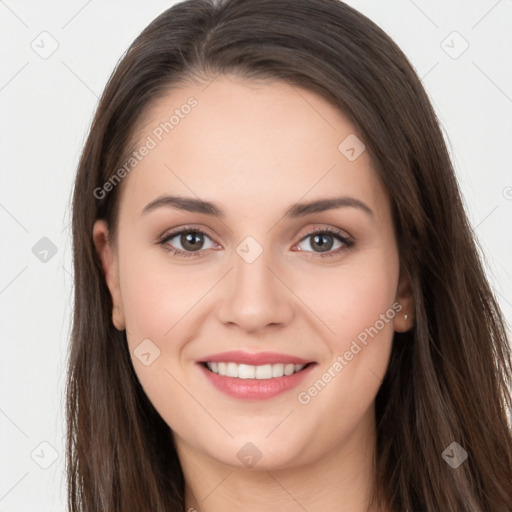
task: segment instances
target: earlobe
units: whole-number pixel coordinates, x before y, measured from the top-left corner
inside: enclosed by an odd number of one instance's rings
[[[111,295],[113,307],[112,316],[112,322],[116,329],[121,330],[125,330],[125,320],[119,281],[119,276],[117,258],[109,238],[109,232],[107,223],[103,220],[97,220],[94,225],[93,230],[93,239],[97,254],[101,262],[105,277],[106,283]]]
[[[415,312],[413,295],[409,275],[405,270],[401,269],[399,282],[396,299],[396,302],[400,304],[401,308],[397,313],[394,320],[394,330],[397,332],[406,332],[412,329],[414,322]]]

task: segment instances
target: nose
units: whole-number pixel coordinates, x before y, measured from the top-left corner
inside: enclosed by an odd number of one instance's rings
[[[292,319],[294,312],[292,299],[293,295],[275,269],[270,257],[270,251],[265,251],[254,261],[249,263],[237,254],[234,254],[234,268],[228,275],[221,292],[222,302],[218,312],[219,320],[225,324],[235,325],[247,332],[257,332],[268,326],[278,327],[286,324]]]

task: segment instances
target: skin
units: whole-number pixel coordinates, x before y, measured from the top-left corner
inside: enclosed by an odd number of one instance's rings
[[[351,162],[337,148],[356,129],[338,109],[316,94],[278,81],[249,81],[240,77],[220,75],[207,86],[191,82],[169,92],[146,112],[135,135],[140,147],[150,132],[193,95],[199,104],[148,154],[122,182],[117,239],[109,239],[108,226],[101,219],[95,223],[93,235],[113,301],[112,321],[118,329],[126,329],[133,365],[146,394],[171,429],[186,480],[186,507],[201,511],[290,511],[317,510],[367,512],[376,439],[374,401],[388,364],[394,331],[405,331],[412,327],[413,307],[409,282],[401,273],[389,199],[366,150]],[[271,351],[292,354],[318,363],[302,385],[268,400],[252,401],[234,399],[213,388],[196,363],[204,355],[240,348],[249,352]],[[306,390],[349,349],[354,339],[397,302],[403,307],[307,405],[298,402],[298,393]],[[182,257],[166,251],[157,238],[178,228],[188,226],[206,231],[201,257]],[[282,216],[285,210],[296,203],[341,195],[361,200],[372,210],[373,216],[355,207],[343,207],[291,219]],[[163,206],[143,215],[143,207],[164,193],[214,201],[224,212],[223,218]],[[309,234],[315,228],[333,228],[356,241],[350,249],[333,237],[332,257],[325,257]],[[264,252],[249,264],[235,250],[248,235],[256,239]],[[143,339],[151,339],[161,354],[147,367],[133,353]],[[248,469],[236,454],[249,441],[263,454],[255,466]],[[179,235],[166,243],[184,251]]]

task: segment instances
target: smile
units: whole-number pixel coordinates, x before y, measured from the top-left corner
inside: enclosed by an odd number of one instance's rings
[[[257,366],[246,364],[239,364],[232,362],[206,362],[205,365],[210,371],[224,377],[231,377],[241,379],[254,379],[265,380],[287,376],[291,375],[300,371],[308,365],[302,364],[286,364],[282,363],[272,364],[266,364]]]
[[[305,378],[309,375],[317,363],[298,364],[284,363],[265,364],[256,366],[252,365],[220,361],[222,362],[203,362],[196,365],[206,378],[207,382],[215,389],[232,398],[243,400],[262,400],[269,399],[298,387]]]

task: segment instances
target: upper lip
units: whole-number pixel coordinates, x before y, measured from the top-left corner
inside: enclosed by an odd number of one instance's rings
[[[208,355],[197,361],[202,363],[209,362],[233,362],[239,364],[246,364],[255,366],[267,364],[275,364],[279,363],[288,364],[307,364],[311,362],[302,358],[287,354],[272,352],[265,352],[253,353],[237,350],[239,351],[231,351]]]

